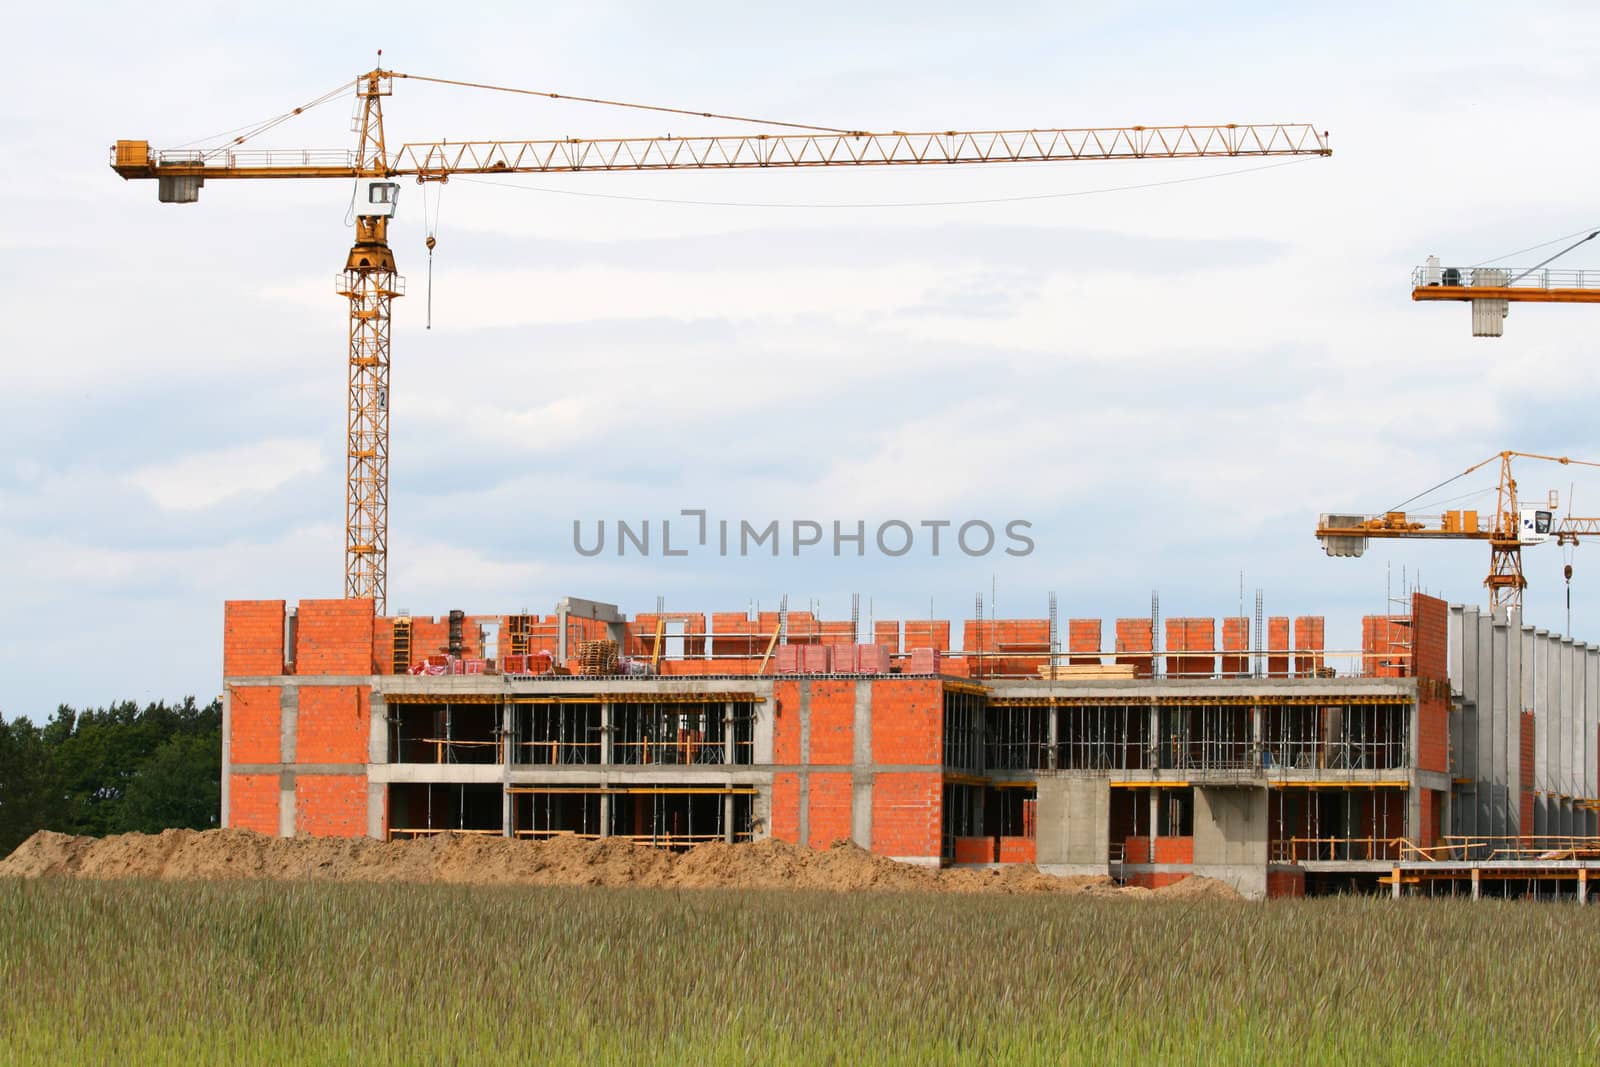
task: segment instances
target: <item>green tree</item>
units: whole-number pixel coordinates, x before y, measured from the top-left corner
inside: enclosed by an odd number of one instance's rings
[[[0,857],[7,855],[37,830],[49,826],[52,816],[59,813],[61,793],[42,732],[27,720],[19,718],[8,724],[0,715]]]
[[[81,712],[62,704],[40,732],[62,798],[45,820],[48,828],[95,837],[136,828],[150,833],[172,826],[216,826],[220,813],[221,702],[201,706],[189,697],[179,704],[153,703],[142,707],[130,701]]]
[[[179,734],[171,737],[142,763],[127,784],[115,817],[118,830],[153,833],[169,828],[210,829],[220,824],[220,736]]]

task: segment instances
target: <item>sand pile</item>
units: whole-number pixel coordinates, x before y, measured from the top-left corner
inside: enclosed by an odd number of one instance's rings
[[[1229,887],[1209,879],[1191,878],[1158,891],[1119,887],[1107,877],[1058,878],[1041,873],[1032,865],[937,871],[898,863],[843,841],[820,851],[772,839],[748,844],[705,843],[680,855],[619,839],[593,841],[567,837],[538,842],[477,835],[438,835],[416,840],[383,842],[367,839],[277,838],[241,830],[169,830],[158,835],[126,834],[97,839],[39,831],[0,863],[0,876],[217,880],[244,879],[612,887],[935,891],[1010,894],[1068,893],[1144,896],[1238,896]]]

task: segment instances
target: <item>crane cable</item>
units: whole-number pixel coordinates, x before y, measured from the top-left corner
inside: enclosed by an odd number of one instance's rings
[[[1578,237],[1595,230],[1595,226],[1589,226],[1580,230],[1531,246],[1513,252],[1498,256],[1470,265],[1472,267],[1482,267],[1528,252],[1538,250],[1563,241]]]
[[[674,107],[643,104],[521,88],[395,72],[388,72],[392,78],[402,78],[445,85],[540,97],[632,109],[684,115],[695,117],[734,121],[841,134],[865,135],[862,131],[819,125],[756,118]]]
[[[353,80],[348,80],[305,104],[273,117],[205,137],[197,138],[178,147],[184,147],[220,137],[230,137],[227,143],[199,151],[202,157],[210,157],[244,143],[248,140],[268,131],[301,114],[339,97],[357,83]]]
[[[431,330],[432,301],[433,259],[440,211],[442,204],[443,187],[441,183],[433,192],[434,202],[431,217],[428,206],[428,183],[422,183],[423,217],[425,232],[425,244],[428,254],[426,293],[426,320],[425,329]]]

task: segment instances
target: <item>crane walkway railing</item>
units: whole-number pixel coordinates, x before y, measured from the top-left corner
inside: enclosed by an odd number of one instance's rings
[[[1538,269],[1527,271],[1504,267],[1486,268],[1467,268],[1423,266],[1414,269],[1411,278],[1413,289],[1464,287],[1506,288],[1536,290],[1569,289],[1583,289],[1600,290],[1600,270],[1560,270]]]

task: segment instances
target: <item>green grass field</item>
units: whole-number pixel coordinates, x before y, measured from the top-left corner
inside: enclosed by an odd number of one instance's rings
[[[1228,902],[985,896],[467,888],[446,886],[0,881],[0,1061],[65,1063],[378,1062],[392,1063],[667,1062],[790,1062],[1535,1063],[1593,1062],[1600,1045],[1600,1014],[1592,1004],[1600,909],[1522,903],[1335,899],[1248,905]]]

